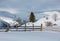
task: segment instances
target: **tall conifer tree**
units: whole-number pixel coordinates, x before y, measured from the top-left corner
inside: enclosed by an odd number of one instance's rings
[[[35,16],[33,12],[31,12],[29,20],[31,21],[29,22],[35,22]]]

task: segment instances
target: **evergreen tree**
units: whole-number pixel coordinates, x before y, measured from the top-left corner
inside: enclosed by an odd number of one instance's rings
[[[29,20],[31,22],[35,22],[35,16],[33,12],[31,12]]]

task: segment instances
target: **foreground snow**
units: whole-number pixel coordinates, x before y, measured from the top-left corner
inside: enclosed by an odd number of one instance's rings
[[[0,31],[0,41],[60,41],[60,33],[56,33],[44,32],[3,32],[1,33]]]

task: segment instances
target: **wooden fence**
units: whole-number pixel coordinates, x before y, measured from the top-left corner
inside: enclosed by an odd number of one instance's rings
[[[22,31],[26,32],[27,31],[37,31],[35,30],[41,31],[46,30],[50,31],[54,31],[57,32],[55,31],[60,32],[60,29],[59,28],[51,27],[51,30],[50,27],[48,27],[44,28],[42,23],[40,26],[35,26],[33,23],[32,26],[27,26],[26,24],[23,26],[16,26],[14,29],[14,26],[9,26],[5,28],[7,29],[2,28],[4,29],[0,29],[0,32],[3,32],[14,31],[12,32],[16,31],[20,31],[18,32]]]
[[[42,24],[39,26],[34,26],[34,24],[31,25],[33,26],[27,26],[25,23],[25,26],[16,26],[16,28],[12,28],[8,27],[6,28],[6,32],[10,31],[26,31],[24,32],[29,31],[35,31],[35,29],[40,29],[38,30],[43,31],[43,25]],[[13,30],[11,30],[11,29],[12,29]],[[16,30],[14,30],[14,29],[15,29]],[[24,30],[21,30],[22,29]],[[27,30],[28,29],[30,30]]]

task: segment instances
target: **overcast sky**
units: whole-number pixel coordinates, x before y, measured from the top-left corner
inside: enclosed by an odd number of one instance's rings
[[[0,0],[0,10],[7,11],[12,13],[23,12],[36,11],[42,11],[55,10],[60,10],[60,0]]]

